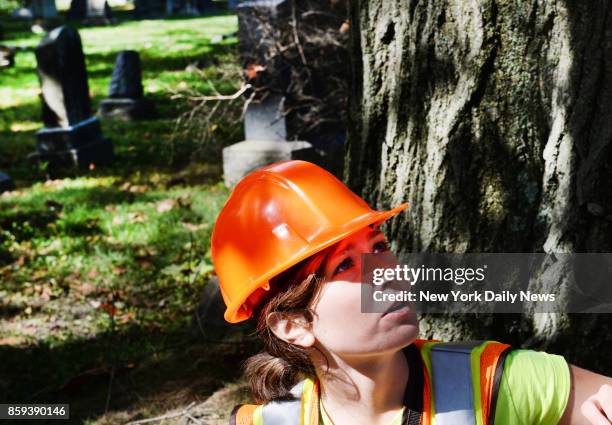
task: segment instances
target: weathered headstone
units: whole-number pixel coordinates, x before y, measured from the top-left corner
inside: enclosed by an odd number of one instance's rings
[[[57,18],[57,11],[56,7],[55,0],[32,0],[31,5],[32,14],[34,18],[48,19]]]
[[[245,134],[246,140],[229,146],[223,149],[223,168],[226,187],[232,187],[247,174],[256,169],[274,162],[285,159],[301,159],[316,162],[317,154],[310,143],[305,141],[286,141],[286,125],[282,110],[282,96],[271,96],[263,102],[249,104],[245,116]]]
[[[68,14],[69,18],[72,19],[82,21],[88,23],[109,23],[113,18],[111,9],[107,1],[108,0],[72,0]]]
[[[15,186],[11,178],[6,174],[0,171],[0,193],[7,191],[15,190]]]
[[[117,57],[109,88],[108,98],[103,100],[100,105],[99,115],[105,118],[110,117],[119,118],[125,120],[136,120],[150,118],[154,115],[154,106],[152,102],[144,97],[144,93],[141,76],[141,63],[139,53],[135,51],[126,50],[119,53]]]
[[[322,40],[329,38],[333,40],[345,18],[332,2],[281,0],[252,0],[239,2],[237,6],[239,26],[238,30],[240,58],[248,81],[255,89],[257,96],[273,93],[282,93],[284,97],[282,112],[285,128],[285,138],[289,140],[303,140],[309,142],[317,153],[316,162],[339,177],[343,170],[345,130],[342,120],[344,105],[330,101],[330,94],[339,93],[337,82],[347,81],[350,72],[348,60],[334,62],[336,41],[326,46]],[[279,51],[279,45],[290,46],[290,50]],[[301,43],[296,46],[296,36]],[[329,37],[320,37],[325,33]],[[331,67],[326,62],[333,62]],[[252,137],[246,135],[247,141]]]
[[[92,116],[85,61],[80,36],[76,30],[68,26],[61,26],[51,31],[41,42],[35,51],[41,88],[42,108],[42,118],[45,127],[37,132],[37,153],[32,155],[35,160],[47,161],[52,165],[72,165],[84,167],[94,164],[110,163],[113,153],[112,144],[102,136],[99,120]]]

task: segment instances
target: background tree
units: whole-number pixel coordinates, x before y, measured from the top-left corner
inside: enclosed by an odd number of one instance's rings
[[[605,1],[475,1],[447,0],[443,1],[355,0],[350,7],[353,78],[350,131],[344,178],[353,190],[378,207],[385,208],[407,200],[410,204],[406,219],[394,221],[388,235],[398,241],[400,257],[407,252],[612,252],[612,4]],[[610,315],[528,315],[425,317],[422,336],[444,338],[491,338],[565,354],[570,362],[612,374]]]

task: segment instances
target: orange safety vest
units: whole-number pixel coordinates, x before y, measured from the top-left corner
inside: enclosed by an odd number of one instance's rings
[[[432,417],[436,425],[494,425],[495,409],[505,357],[515,348],[507,344],[489,340],[484,341],[446,342],[419,339],[402,350],[410,366],[410,376],[404,396],[404,407],[402,425],[433,425]],[[253,412],[261,405],[253,404],[243,404],[235,406],[230,417],[230,425],[319,425],[319,383],[317,379],[308,378],[301,381],[292,388],[291,392],[294,398],[289,400],[274,400],[264,404],[257,421]]]

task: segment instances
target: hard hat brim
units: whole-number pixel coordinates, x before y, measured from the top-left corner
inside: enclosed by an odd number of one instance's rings
[[[247,320],[250,316],[250,312],[245,312],[241,308],[250,295],[256,290],[264,285],[273,277],[292,266],[326,248],[345,238],[369,225],[383,222],[399,213],[407,208],[409,204],[407,202],[387,211],[373,211],[350,221],[344,225],[342,230],[332,237],[320,243],[313,246],[307,250],[278,265],[256,281],[245,287],[238,297],[235,298],[228,306],[224,315],[225,320],[230,323],[238,323]]]

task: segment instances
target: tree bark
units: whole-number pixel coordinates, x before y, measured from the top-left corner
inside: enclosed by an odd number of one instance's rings
[[[400,257],[409,252],[612,252],[612,4],[606,1],[530,0],[519,1],[481,0],[402,1],[398,0],[353,0],[350,7],[353,80],[348,143],[344,171],[345,182],[373,206],[385,209],[407,201],[410,205],[404,218],[388,222],[387,233]],[[423,317],[422,336],[446,339],[488,338],[564,354],[569,362],[612,375],[612,315],[534,314],[514,315]]]

